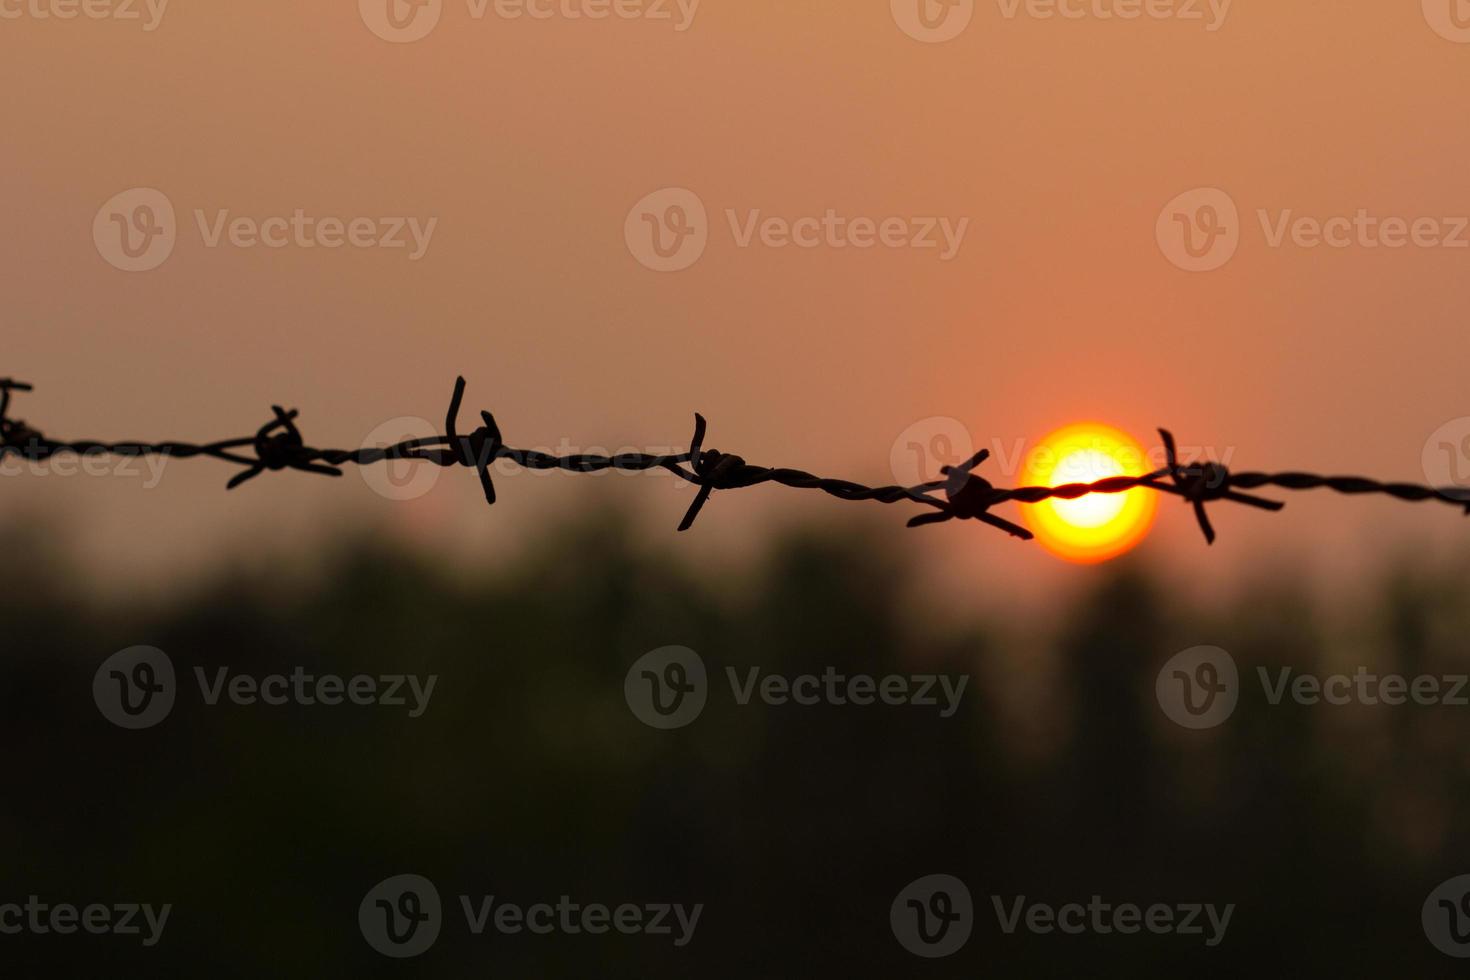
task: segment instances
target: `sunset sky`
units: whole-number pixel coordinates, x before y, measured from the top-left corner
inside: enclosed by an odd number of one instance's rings
[[[976,448],[1006,449],[981,472],[1007,486],[1020,474],[1014,447],[1078,420],[1110,423],[1155,448],[1158,425],[1242,469],[1301,469],[1470,484],[1470,458],[1426,474],[1425,447],[1470,436],[1470,187],[1465,178],[1470,30],[1457,37],[1447,4],[1261,4],[1158,3],[1148,8],[1203,16],[1111,18],[1128,0],[1073,0],[1074,18],[1037,16],[1054,5],[976,2],[969,25],[941,44],[910,37],[901,0],[716,1],[625,5],[669,18],[568,17],[597,3],[557,0],[540,20],[449,1],[421,40],[385,41],[370,2],[214,4],[129,5],[142,20],[40,18],[48,0],[0,0],[3,315],[0,373],[37,384],[13,413],[56,438],[210,439],[254,433],[275,402],[299,408],[308,441],[351,448],[398,416],[441,422],[456,373],[468,377],[467,416],[493,409],[512,445],[580,450],[687,446],[695,410],[710,418],[709,444],[756,462],[887,484],[901,433],[928,419],[954,419]],[[648,508],[650,534],[672,536],[690,496],[667,476],[501,477],[498,507],[486,511],[472,475],[454,472],[415,502],[391,502],[362,479],[270,474],[228,495],[223,464],[173,461],[161,480],[6,474],[3,511],[61,517],[105,585],[141,590],[183,581],[211,554],[309,547],[325,529],[358,517],[483,557],[561,515],[608,500]],[[1142,553],[1195,580],[1228,580],[1261,558],[1323,571],[1353,570],[1387,552],[1465,549],[1470,524],[1447,509],[1295,493],[1284,515],[1218,510],[1221,541],[1208,550],[1185,507],[1167,499]],[[763,530],[804,518],[904,521],[914,513],[772,488],[718,495],[677,547],[699,563],[746,552]],[[911,533],[935,571],[990,593],[1097,574],[981,526],[950,524]],[[139,187],[161,193],[177,214],[172,252],[149,272],[118,269],[93,237],[108,201]],[[705,251],[680,271],[655,271],[635,234],[640,200],[662,213],[679,188],[704,208]],[[1189,258],[1161,237],[1175,200],[1233,204],[1237,251],[1213,271],[1186,271]],[[251,225],[302,213],[304,221],[365,218],[364,242],[401,225],[407,247],[311,247],[290,231],[282,248],[248,246]],[[1321,245],[1301,218],[1336,222],[1337,241]],[[812,232],[812,248],[787,244],[787,224]]]

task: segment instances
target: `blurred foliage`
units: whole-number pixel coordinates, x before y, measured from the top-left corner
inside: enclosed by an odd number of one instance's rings
[[[774,544],[759,573],[723,589],[648,551],[625,523],[602,516],[559,532],[553,546],[514,565],[449,575],[426,556],[368,534],[343,542],[305,589],[263,573],[222,572],[173,604],[133,609],[81,598],[45,532],[3,529],[4,724],[9,736],[0,901],[148,901],[176,906],[160,948],[114,937],[0,937],[5,976],[691,976],[1237,976],[1249,969],[1304,976],[1447,976],[1452,965],[1424,940],[1419,907],[1435,884],[1469,869],[1467,708],[1268,706],[1255,667],[1349,670],[1361,663],[1414,672],[1466,672],[1467,586],[1460,572],[1387,574],[1375,602],[1336,612],[1317,608],[1296,585],[1266,580],[1231,608],[1192,609],[1129,562],[1098,570],[1096,590],[1073,608],[1045,612],[1046,650],[1019,647],[1014,622],[934,623],[915,616],[904,559],[874,542],[799,531]],[[973,680],[955,717],[916,707],[736,706],[725,687],[691,728],[663,733],[639,724],[622,700],[625,671],[644,652],[672,643],[699,651],[719,692],[725,667],[799,673],[967,673]],[[703,902],[706,911],[690,948],[643,936],[470,937],[458,917],[457,894],[494,894],[510,901]],[[1083,903],[1096,893],[1111,901],[1236,903],[1226,943],[1208,950],[1200,937],[1003,935],[988,895]],[[391,708],[204,705],[191,672],[223,666],[251,673],[438,674],[432,705],[421,719]],[[379,958],[357,933],[357,903],[378,880],[409,871],[438,884],[450,922],[432,952],[407,964]],[[1169,723],[1153,700],[1156,671],[1175,652],[1204,642],[1232,651],[1247,691],[1233,720],[1215,730],[1190,733]],[[964,878],[977,899],[976,935],[953,959],[912,959],[888,933],[888,903],[909,880],[939,871]],[[92,675],[107,654],[137,644],[157,645],[173,657],[184,693],[164,724],[140,733],[114,729],[91,702]]]

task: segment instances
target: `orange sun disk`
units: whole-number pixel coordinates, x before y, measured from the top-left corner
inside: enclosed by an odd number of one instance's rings
[[[1067,560],[1082,563],[1098,563],[1120,555],[1134,548],[1151,529],[1157,510],[1156,493],[1142,488],[1115,494],[1091,494],[1072,500],[1056,499],[1020,506],[1024,521],[1048,551]],[[1089,483],[1115,476],[1140,476],[1152,470],[1145,449],[1128,434],[1102,423],[1073,424],[1050,434],[1028,454],[1021,478],[1022,485],[1052,487],[1075,483]]]

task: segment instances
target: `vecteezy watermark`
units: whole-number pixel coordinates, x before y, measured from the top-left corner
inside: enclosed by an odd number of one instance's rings
[[[903,888],[890,906],[890,925],[895,938],[909,952],[920,957],[932,959],[947,957],[959,951],[969,941],[974,925],[974,906],[968,887],[956,877],[942,873],[921,877]]]
[[[418,499],[429,493],[437,484],[445,469],[437,465],[411,459],[386,459],[380,466],[361,466],[356,468],[364,481],[374,493],[393,501],[405,501]],[[364,439],[362,449],[385,450],[410,441],[436,438],[439,434],[433,424],[419,417],[402,416],[388,421],[374,428]]]
[[[1106,901],[1101,895],[1092,895],[1087,903],[1073,902],[1056,905],[1030,901],[1023,895],[1004,900],[1001,896],[990,896],[1001,930],[1008,936],[1020,931],[1041,935],[1056,933],[1070,935],[1131,935],[1140,933],[1202,937],[1206,947],[1214,948],[1224,940],[1236,907],[1233,903],[1218,907],[1212,903],[1153,903],[1142,905],[1135,903]]]
[[[1340,672],[1324,675],[1299,671],[1289,666],[1270,668],[1258,665],[1255,672],[1266,705],[1276,707],[1288,702],[1303,707],[1357,705],[1371,707],[1429,706],[1470,707],[1470,674],[1422,674],[1413,676],[1380,672],[1365,666],[1358,666],[1350,673]],[[1219,647],[1195,647],[1175,655],[1163,667],[1156,678],[1156,693],[1162,709],[1169,719],[1185,728],[1202,729],[1220,726],[1233,714],[1244,689],[1234,659]]]
[[[765,672],[757,666],[741,670],[728,666],[723,672],[734,704],[743,708],[757,702],[771,707],[831,705],[864,707],[879,705],[923,708],[937,711],[941,718],[950,719],[957,711],[971,677],[931,674],[873,676],[866,674],[847,674],[829,666],[823,672],[790,676]],[[695,721],[705,708],[711,688],[703,658],[687,647],[667,646],[643,655],[629,668],[624,681],[624,696],[634,716],[651,727],[666,730],[685,727]]]
[[[491,16],[507,21],[638,21],[672,25],[674,32],[687,32],[693,25],[701,0],[464,0],[469,20],[480,22]],[[411,43],[427,37],[441,22],[445,5],[444,0],[358,0],[359,12],[365,25],[381,39],[394,43]]]
[[[412,43],[427,37],[437,26],[443,14],[444,0],[359,0],[359,13],[364,24],[379,38],[394,43]]]
[[[169,0],[0,0],[0,20],[70,20],[110,21],[140,25],[144,32],[153,32],[160,26],[169,4]]]
[[[706,669],[702,658],[693,650],[680,646],[664,646],[643,655],[630,667],[625,677],[624,694],[629,708],[638,719],[651,727],[662,730],[678,729],[689,725],[701,715],[707,703],[709,688]]]
[[[1470,43],[1470,6],[1463,0],[1422,0],[1424,16],[1432,29],[1443,38],[1456,43]]]
[[[94,701],[104,717],[119,727],[132,730],[151,728],[164,720],[171,712],[175,703],[177,686],[172,661],[162,650],[148,646],[135,646],[118,652],[107,658],[95,673],[93,683]]]
[[[191,215],[201,243],[206,249],[307,249],[404,250],[408,261],[420,261],[428,251],[439,219],[397,216],[345,218],[312,214],[300,207],[287,214],[259,217],[233,215],[229,209],[194,209]],[[100,255],[110,264],[125,272],[143,272],[158,268],[172,255],[181,233],[172,200],[157,188],[131,188],[112,197],[100,207],[93,221],[93,241]]]
[[[1470,875],[1460,875],[1446,881],[1433,890],[1424,902],[1421,913],[1422,926],[1431,944],[1445,955],[1461,959],[1470,958]]]
[[[1221,29],[1229,14],[1233,0],[995,0],[1005,20],[1014,20],[1022,16],[1032,19],[1053,20],[1135,21],[1140,20],[1175,21],[1203,26],[1210,34]]]
[[[870,250],[874,249],[936,251],[940,261],[950,261],[960,253],[970,224],[969,217],[892,216],[878,217],[845,215],[830,207],[820,214],[790,217],[765,214],[761,209],[725,208],[722,214],[736,248]],[[625,219],[624,236],[628,250],[640,264],[657,272],[672,272],[686,270],[703,256],[713,231],[704,202],[694,192],[682,187],[669,187],[648,194],[635,204]]]
[[[143,489],[155,489],[161,482],[169,458],[169,454],[114,455],[103,449],[88,449],[78,452],[59,452],[40,459],[10,452],[0,458],[0,477],[26,476],[33,477],[107,477],[123,479],[143,479]]]
[[[1470,249],[1470,216],[1395,216],[1378,214],[1367,208],[1325,217],[1298,214],[1294,209],[1259,209],[1255,213],[1264,244],[1270,249],[1331,250]],[[1163,255],[1174,265],[1192,273],[1218,270],[1232,259],[1241,245],[1244,228],[1236,203],[1228,193],[1218,188],[1200,188],[1178,195],[1162,209],[1156,223],[1156,238]]]
[[[1022,931],[1038,935],[1132,935],[1141,933],[1202,938],[1205,946],[1213,949],[1224,940],[1236,908],[1233,903],[1220,906],[1210,903],[1139,903],[1110,901],[1094,894],[1085,902],[1069,902],[1058,905],[1032,901],[1025,896],[990,895],[990,902],[1001,932],[1010,936]],[[963,881],[951,875],[936,874],[923,877],[905,886],[890,906],[890,923],[896,939],[909,952],[927,959],[953,955],[967,943],[975,925],[975,910],[971,893]]]
[[[996,7],[1005,22],[1023,18],[1036,20],[1097,21],[1101,22],[1150,20],[1200,24],[1210,33],[1220,30],[1228,16],[1234,0],[995,0]],[[970,26],[975,13],[976,0],[890,0],[891,13],[896,24],[910,37],[926,43],[942,43],[956,38]]]
[[[546,936],[602,935],[614,932],[626,936],[642,935],[663,939],[679,949],[687,946],[693,939],[705,906],[674,903],[584,903],[562,894],[556,901],[513,902],[494,895],[460,894],[458,900],[468,934],[477,938],[486,934]],[[420,875],[399,875],[386,879],[370,889],[359,906],[359,925],[367,944],[383,955],[399,959],[420,956],[435,944],[446,922],[439,891],[431,881]]]
[[[436,942],[443,925],[442,903],[436,887],[425,876],[404,874],[386,879],[371,888],[360,904],[358,916],[360,929],[367,943],[378,952],[392,958],[411,958],[423,954]]]
[[[701,198],[686,188],[670,187],[650,193],[636,203],[627,215],[624,230],[625,243],[637,261],[649,269],[661,272],[676,272],[689,268],[702,257],[709,241],[710,227],[707,212]]]
[[[1220,268],[1234,256],[1240,242],[1240,224],[1238,210],[1233,199],[1225,192],[1217,188],[1200,188],[1179,194],[1162,209],[1156,224],[1156,239],[1165,257],[1179,268],[1193,272],[1207,272]]]
[[[751,667],[742,672],[728,666],[724,672],[737,705],[747,706],[755,699],[768,706],[869,705],[909,706],[936,709],[941,718],[951,718],[957,710],[971,677],[932,674],[875,676],[864,674],[847,675],[830,666],[820,674],[804,674],[793,677],[763,672],[760,667]]]
[[[152,270],[163,264],[172,254],[177,238],[177,221],[172,203],[165,194],[153,188],[134,188],[115,195],[100,207],[93,222],[93,239],[100,255],[114,267],[127,272],[142,272]]]
[[[974,454],[974,441],[968,428],[960,421],[951,417],[935,416],[918,421],[903,430],[893,442],[890,452],[890,468],[896,484],[907,487],[943,480],[945,467],[956,466],[968,459]]]
[[[232,672],[228,666],[209,671],[197,666],[192,672],[204,705],[213,707],[225,701],[240,707],[297,705],[335,707],[343,705],[405,709],[409,718],[417,719],[427,711],[439,675],[356,675],[314,674],[299,666],[287,674],[252,675]],[[151,728],[167,718],[175,704],[179,689],[172,660],[160,649],[139,645],[111,655],[99,668],[93,678],[93,699],[103,716],[120,727],[133,730]]]
[[[1216,727],[1226,721],[1235,711],[1240,694],[1238,669],[1231,655],[1221,648],[1212,646],[1197,646],[1178,653],[1169,659],[1159,671],[1156,681],[1156,697],[1165,715],[1181,727],[1198,730]]]
[[[1469,706],[1470,675],[1418,675],[1411,677],[1395,673],[1379,674],[1364,666],[1358,666],[1352,674],[1338,673],[1322,676],[1310,673],[1297,673],[1291,666],[1272,669],[1257,667],[1257,674],[1268,703],[1274,707],[1287,701],[1304,706],[1342,706],[1353,705],[1398,707],[1406,705],[1462,707]]]
[[[1431,484],[1448,492],[1451,496],[1470,502],[1470,417],[1461,417],[1447,422],[1436,430],[1425,442],[1422,458],[1424,476]]]
[[[942,43],[956,38],[969,27],[975,13],[975,0],[890,0],[891,13],[896,24],[909,36],[924,43]]]
[[[109,935],[141,938],[143,947],[154,947],[160,942],[173,908],[172,904],[159,905],[130,903],[91,903],[83,905],[44,902],[38,895],[30,895],[24,904],[13,902],[0,904],[0,935],[71,935],[81,932],[96,936]]]

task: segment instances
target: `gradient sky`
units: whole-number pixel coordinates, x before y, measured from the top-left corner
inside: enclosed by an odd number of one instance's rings
[[[1083,19],[1044,18],[979,1],[968,29],[943,44],[912,39],[881,0],[705,0],[687,31],[666,20],[474,18],[466,1],[448,2],[429,36],[397,45],[374,35],[354,3],[171,3],[154,31],[135,21],[38,19],[34,0],[0,0],[18,18],[0,17],[3,309],[1,372],[38,384],[17,413],[56,438],[205,438],[250,434],[277,401],[300,408],[309,441],[352,446],[394,416],[441,418],[456,372],[469,377],[469,407],[494,409],[513,444],[579,448],[685,445],[696,409],[711,418],[710,444],[760,462],[885,483],[899,433],[930,416],[960,420],[978,445],[1012,445],[1078,419],[1102,419],[1149,441],[1159,424],[1245,468],[1306,468],[1422,481],[1424,447],[1438,429],[1466,416],[1470,248],[1271,247],[1256,212],[1439,219],[1470,215],[1464,106],[1470,46],[1440,36],[1419,4],[1235,3],[1217,30],[1177,18],[1099,19],[1090,0]],[[483,555],[567,510],[611,498],[652,508],[651,533],[671,534],[689,497],[667,478],[505,478],[496,512],[478,507],[475,480],[461,472],[412,505],[386,501],[354,474],[339,482],[276,474],[226,496],[227,466],[176,462],[152,490],[136,478],[9,477],[3,481],[6,512],[48,511],[70,520],[88,560],[117,588],[145,588],[187,578],[209,552],[297,547],[346,516],[361,516]],[[1183,507],[1166,505],[1146,552],[1197,583],[1224,579],[1261,556],[1326,569],[1354,568],[1387,548],[1465,549],[1470,528],[1451,511],[1296,494],[1284,516],[1220,512],[1221,543],[1208,552]],[[411,262],[403,250],[205,247],[193,211],[259,218],[293,214],[438,219],[427,254]],[[969,219],[962,249],[948,262],[933,250],[739,247],[724,215],[820,216],[829,208],[848,218]],[[948,525],[913,541],[960,591],[1093,576],[982,527]],[[899,525],[910,513],[766,489],[718,496],[681,548],[697,561],[741,551],[764,529],[807,515],[839,520],[865,506]],[[164,192],[180,218],[175,252],[151,273],[119,272],[98,253],[91,227],[104,201],[137,186]],[[709,248],[690,269],[667,274],[643,268],[623,238],[634,202],[668,186],[691,189],[708,209]],[[1224,189],[1240,210],[1238,253],[1216,272],[1186,273],[1167,260],[1154,231],[1168,201],[1200,186]]]

